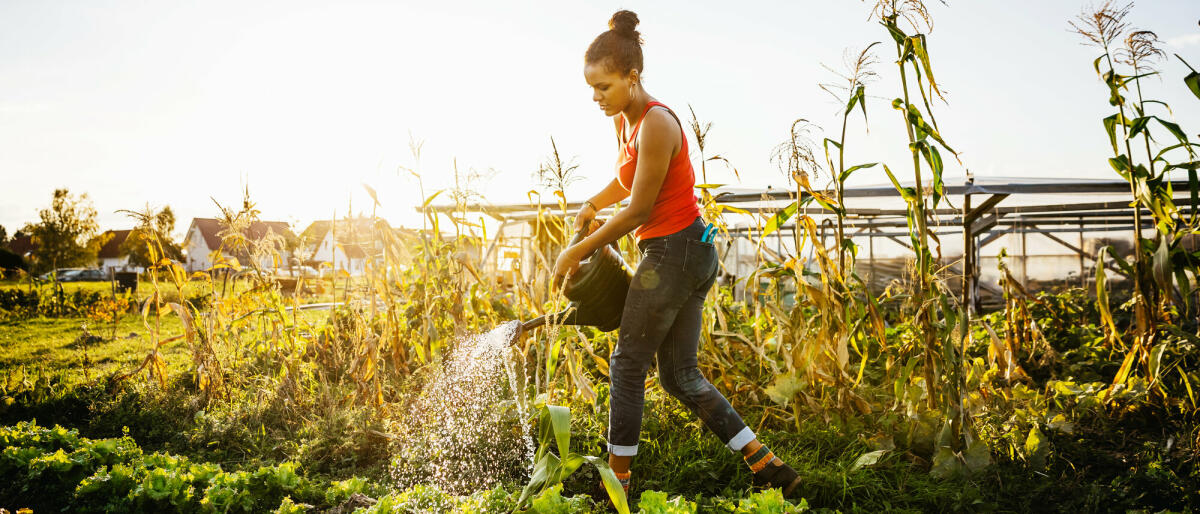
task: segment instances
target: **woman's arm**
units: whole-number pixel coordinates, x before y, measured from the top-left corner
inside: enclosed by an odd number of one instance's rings
[[[568,269],[556,264],[556,274],[564,275],[574,271],[574,267],[580,259],[602,246],[618,239],[641,225],[648,219],[665,177],[674,150],[680,143],[681,136],[673,117],[666,113],[651,110],[643,122],[638,137],[639,142],[638,161],[628,207],[619,212],[584,240],[564,250],[563,256],[574,262],[566,262]],[[608,193],[614,184],[610,184],[596,198],[603,201],[609,198],[598,198]],[[596,208],[604,208],[597,203]]]
[[[599,211],[611,205],[615,204],[628,197],[630,193],[623,188],[617,179],[613,179],[608,185],[597,194],[589,199],[577,212],[574,222],[574,228],[575,232],[585,231],[590,225]]]
[[[613,205],[630,196],[630,192],[624,189],[621,185],[615,178],[599,192],[588,200],[596,209],[601,210],[609,206]]]

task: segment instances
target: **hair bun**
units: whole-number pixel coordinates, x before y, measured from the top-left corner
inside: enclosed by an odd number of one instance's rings
[[[640,35],[636,28],[639,23],[638,17],[634,12],[627,10],[620,10],[613,14],[608,23],[610,30],[622,36],[641,43]]]

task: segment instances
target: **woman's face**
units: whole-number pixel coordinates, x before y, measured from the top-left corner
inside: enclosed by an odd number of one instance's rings
[[[619,72],[610,71],[603,62],[586,64],[584,71],[586,81],[593,91],[593,99],[607,116],[613,116],[624,110],[630,101],[631,85],[635,82],[637,73],[635,69],[627,75]]]

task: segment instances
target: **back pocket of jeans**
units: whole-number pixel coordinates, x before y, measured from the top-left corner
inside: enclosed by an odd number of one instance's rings
[[[699,240],[687,240],[684,262],[684,269],[687,274],[697,281],[703,281],[708,279],[716,270],[717,262],[717,258],[715,246],[711,243],[704,242]]]

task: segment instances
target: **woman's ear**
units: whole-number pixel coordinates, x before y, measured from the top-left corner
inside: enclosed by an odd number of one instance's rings
[[[630,71],[628,77],[627,75],[627,80],[629,80],[631,84],[635,85],[639,83],[639,72],[635,69]]]

